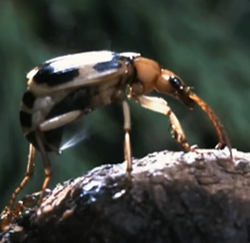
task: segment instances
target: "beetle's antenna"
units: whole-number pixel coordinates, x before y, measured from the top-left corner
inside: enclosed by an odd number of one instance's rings
[[[212,123],[216,130],[217,134],[219,138],[219,142],[216,147],[217,148],[219,148],[223,145],[224,141],[229,150],[230,154],[230,158],[233,159],[232,151],[232,147],[229,139],[222,124],[221,123],[218,118],[209,106],[200,98],[195,94],[191,92],[190,91],[189,97],[195,101],[208,116],[208,117]]]

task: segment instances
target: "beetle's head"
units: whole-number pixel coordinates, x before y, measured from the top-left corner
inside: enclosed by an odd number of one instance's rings
[[[195,104],[194,100],[190,97],[191,91],[190,92],[190,87],[186,86],[184,82],[176,75],[172,72],[168,70],[162,68],[161,73],[161,74],[157,80],[155,89],[159,92],[161,92],[169,95],[177,99],[183,103],[188,107],[191,109],[193,108]]]

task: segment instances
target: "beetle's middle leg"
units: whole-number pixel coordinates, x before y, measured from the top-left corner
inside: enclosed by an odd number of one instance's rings
[[[161,98],[145,96],[133,96],[131,97],[144,107],[153,111],[161,113],[168,116],[169,117],[170,125],[172,129],[171,134],[172,132],[173,136],[176,140],[185,150],[190,151],[194,151],[195,146],[190,146],[187,142],[185,135],[185,134],[179,121],[165,100]]]
[[[129,184],[131,180],[132,164],[131,146],[130,139],[130,135],[129,133],[131,129],[131,124],[130,119],[131,121],[130,115],[130,111],[128,103],[124,100],[122,103],[124,119],[124,130],[125,134],[124,143],[124,154],[127,168],[126,169],[129,182]]]
[[[42,157],[42,161],[43,163],[45,176],[41,191],[40,196],[38,201],[38,205],[39,207],[42,201],[44,192],[45,192],[49,182],[52,175],[52,170],[50,162],[48,157],[47,152],[46,152],[41,139],[40,132],[38,129],[35,133],[37,144]]]
[[[82,115],[82,111],[80,110],[75,110],[50,119],[49,119],[45,121],[41,124],[40,123],[39,128],[35,133],[36,138],[39,149],[41,153],[44,168],[45,178],[42,187],[40,197],[38,203],[38,205],[40,205],[42,201],[43,195],[47,187],[49,182],[52,175],[52,170],[50,162],[48,156],[41,139],[41,132],[52,130],[62,126],[64,126],[76,120]]]

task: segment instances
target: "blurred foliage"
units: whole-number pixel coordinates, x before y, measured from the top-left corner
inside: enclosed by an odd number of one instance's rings
[[[19,106],[22,95],[26,88],[26,73],[38,64],[50,58],[61,55],[85,51],[107,49],[119,52],[129,51],[140,52],[144,56],[157,60],[165,67],[177,73],[201,97],[211,106],[220,118],[226,129],[234,147],[240,150],[249,151],[249,143],[248,138],[250,114],[248,107],[250,84],[249,52],[250,34],[248,30],[250,22],[250,5],[248,1],[224,0],[195,0],[191,1],[173,0],[158,0],[154,1],[140,0],[105,0],[101,1],[93,0],[57,0],[51,1],[47,0],[33,1],[0,0],[0,72],[1,76],[0,89],[1,108],[0,112],[1,130],[0,144],[1,148],[0,154],[1,172],[0,183],[1,207],[6,204],[12,191],[23,177],[27,162],[28,144],[21,131],[19,124]],[[96,110],[82,120],[86,137],[82,142],[53,158],[54,175],[51,185],[79,175],[98,164],[123,162],[123,123],[122,110],[119,103]],[[180,149],[169,133],[169,123],[167,117],[149,111],[130,101],[132,117],[132,129],[131,133],[133,156],[141,157],[151,152],[165,149],[174,150]],[[161,94],[161,97],[166,98],[180,120],[183,126],[190,144],[197,144],[201,147],[214,147],[217,142],[216,134],[206,116],[198,107],[191,111],[171,98]],[[39,153],[38,152],[35,176],[21,194],[39,190],[43,179],[43,169]],[[159,95],[155,91],[152,95]]]

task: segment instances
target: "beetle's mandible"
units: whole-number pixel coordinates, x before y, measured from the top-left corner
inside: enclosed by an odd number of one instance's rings
[[[28,80],[28,88],[23,96],[20,109],[20,122],[23,132],[30,144],[30,150],[29,159],[25,176],[21,183],[13,193],[7,208],[11,211],[12,206],[17,195],[32,175],[34,170],[34,157],[35,149],[39,150],[41,154],[45,173],[45,177],[41,192],[40,202],[41,202],[43,193],[47,187],[52,173],[50,162],[47,155],[48,152],[52,152],[59,153],[62,140],[63,130],[69,124],[75,121],[80,117],[102,106],[117,102],[122,104],[124,116],[124,131],[125,135],[124,144],[124,153],[127,164],[127,174],[130,180],[132,169],[130,139],[130,112],[126,97],[136,101],[142,106],[153,111],[168,115],[173,136],[182,147],[187,151],[194,150],[189,145],[186,140],[184,132],[177,118],[166,101],[161,98],[145,96],[149,93],[154,90],[171,96],[177,99],[191,109],[194,107],[195,103],[199,105],[208,116],[216,130],[219,140],[218,148],[225,144],[229,147],[231,159],[232,153],[230,142],[224,129],[217,117],[208,105],[190,90],[179,77],[169,70],[164,69],[155,61],[141,56],[140,54],[131,52],[119,53],[108,51],[95,51],[84,53],[62,56],[48,61],[30,71],[27,76]],[[127,96],[126,91],[129,86],[129,93]]]

